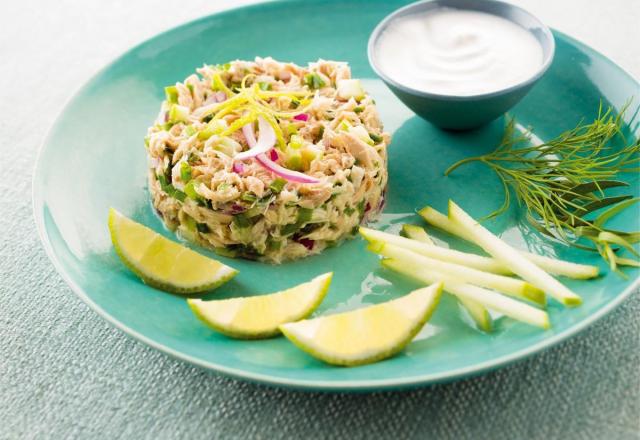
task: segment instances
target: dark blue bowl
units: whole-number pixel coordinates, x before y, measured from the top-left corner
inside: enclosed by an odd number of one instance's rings
[[[428,0],[411,4],[392,13],[379,23],[372,33],[368,43],[368,58],[373,69],[399,99],[418,115],[443,129],[464,130],[476,128],[497,118],[521,100],[544,74],[552,62],[555,49],[555,42],[550,29],[534,16],[521,8],[504,2],[491,0]],[[477,11],[492,14],[509,20],[527,30],[538,40],[543,50],[543,63],[535,75],[515,85],[494,92],[467,96],[437,94],[422,91],[403,85],[387,75],[378,67],[375,50],[375,45],[383,30],[394,20],[409,15],[431,11],[442,7]]]

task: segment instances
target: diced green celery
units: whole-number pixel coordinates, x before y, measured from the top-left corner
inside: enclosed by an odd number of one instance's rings
[[[149,136],[145,136],[144,139],[145,147],[148,148],[149,146],[150,138]]]
[[[189,125],[185,128],[184,132],[188,137],[192,136],[196,133],[196,129],[191,125]]]
[[[242,147],[240,143],[229,137],[223,137],[214,147],[214,149],[223,153],[231,157],[235,156],[238,153],[242,151]]]
[[[338,130],[343,131],[349,131],[352,127],[350,123],[346,120],[342,120],[338,126]]]
[[[271,90],[271,84],[267,82],[260,82],[258,83],[260,90],[264,91],[268,91]]]
[[[278,177],[270,184],[269,188],[270,188],[272,192],[277,194],[281,192],[287,182],[286,180]]]
[[[354,108],[353,111],[358,114],[364,111],[364,107],[358,106]]]
[[[287,127],[287,134],[290,135],[296,134],[298,133],[298,129],[297,128],[294,124],[290,123]]]
[[[308,145],[308,146],[302,149],[301,151],[303,170],[308,170],[312,161],[322,156],[322,151],[318,148],[312,145]]]
[[[309,88],[314,89],[318,89],[324,87],[326,84],[324,80],[316,73],[309,73],[304,76],[304,82]]]
[[[167,102],[174,104],[178,102],[178,92],[177,88],[174,84],[173,86],[169,86],[165,87],[165,94]]]
[[[301,136],[297,135],[292,135],[290,138],[289,147],[296,149],[300,148],[304,144],[304,140]]]
[[[226,120],[222,119],[212,120],[212,121],[208,123],[207,127],[198,133],[198,140],[207,140],[212,136],[220,133],[229,128]]]
[[[189,107],[181,106],[177,104],[172,104],[170,108],[168,118],[169,116],[169,121],[175,123],[180,122],[184,122],[188,121],[188,119],[190,112]]]
[[[365,95],[364,90],[361,85],[360,80],[356,79],[344,79],[337,82],[337,95],[342,99],[347,100],[351,98],[358,100],[362,99]]]
[[[211,87],[214,91],[220,91],[224,92],[227,96],[228,97],[232,95],[232,93],[230,89],[225,85],[221,78],[219,73],[215,73],[212,78],[212,82]]]
[[[347,131],[360,139],[366,143],[370,145],[374,145],[374,141],[370,138],[369,134],[365,128],[363,128],[365,127],[360,125],[358,126],[354,126],[352,127]]]
[[[192,173],[191,166],[185,161],[184,161],[180,163],[180,174],[182,182],[186,184],[187,183],[192,179]]]
[[[300,151],[288,149],[287,154],[287,158],[285,163],[286,167],[292,170],[297,171],[302,171],[302,157]]]

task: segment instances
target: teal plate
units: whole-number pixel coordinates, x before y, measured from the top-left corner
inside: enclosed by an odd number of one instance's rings
[[[516,208],[487,226],[516,246],[575,261],[600,265],[607,275],[590,282],[567,281],[584,298],[583,306],[569,310],[551,302],[549,309],[553,329],[544,331],[506,319],[498,319],[495,333],[484,334],[472,329],[452,298],[446,295],[431,321],[403,353],[391,359],[368,366],[345,368],[327,366],[298,350],[284,338],[249,342],[227,339],[197,322],[183,298],[147,287],[123,266],[112,249],[107,228],[107,216],[110,205],[171,238],[150,206],[146,182],[146,158],[142,140],[163,99],[163,86],[184,78],[202,64],[269,56],[302,64],[320,58],[348,61],[377,101],[385,127],[394,136],[389,151],[390,183],[387,206],[378,227],[397,231],[401,222],[421,223],[413,210],[427,204],[445,210],[447,199],[453,199],[475,216],[483,216],[502,202],[501,184],[483,165],[470,165],[445,178],[442,171],[456,160],[494,148],[505,123],[500,120],[478,131],[461,134],[443,132],[409,112],[374,75],[366,60],[367,37],[378,22],[402,3],[385,1],[354,1],[346,2],[292,1],[261,4],[206,17],[170,30],[130,50],[99,73],[75,95],[56,122],[42,148],[34,174],[34,209],[37,226],[46,250],[60,274],[84,301],[111,323],[144,343],[191,363],[232,376],[268,384],[320,390],[371,390],[416,386],[468,376],[499,367],[542,350],[583,329],[617,305],[638,285],[638,270],[628,270],[628,280],[607,272],[597,256],[550,243],[522,225]],[[532,126],[536,135],[545,140],[595,114],[601,99],[619,109],[630,96],[640,96],[639,84],[609,60],[580,43],[556,31],[557,49],[555,61],[545,77],[511,113],[525,126]],[[240,270],[240,275],[214,293],[217,298],[275,291],[331,270],[335,271],[333,285],[317,314],[346,310],[395,298],[416,286],[378,268],[377,259],[366,251],[363,241],[356,239],[308,259],[275,267],[249,261],[223,260]],[[637,230],[638,210],[629,210],[614,220],[616,227]],[[638,175],[626,176],[634,191],[640,194]],[[639,136],[639,126],[627,127],[628,134]]]

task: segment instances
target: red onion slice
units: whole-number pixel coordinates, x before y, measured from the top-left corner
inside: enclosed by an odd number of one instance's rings
[[[303,121],[308,121],[309,117],[310,116],[306,113],[302,113],[293,117],[294,120]]]
[[[247,138],[250,148],[251,149],[237,154],[233,159],[237,161],[244,160],[255,157],[259,155],[267,152],[272,149],[276,142],[276,136],[275,132],[268,122],[261,116],[258,117],[259,131],[258,141],[252,144]],[[252,131],[253,128],[251,123],[243,126],[243,134],[245,131],[245,127],[249,126]]]
[[[244,173],[244,164],[240,162],[234,162],[232,168],[235,173],[240,174]]]
[[[302,173],[287,169],[279,165],[267,157],[266,153],[262,153],[255,156],[256,160],[265,168],[277,175],[289,181],[300,183],[319,183],[320,180]],[[250,151],[254,149],[258,142],[256,141],[253,128],[253,124],[250,123],[245,125],[242,129],[244,135],[251,150]],[[271,125],[269,128],[273,132]],[[275,131],[273,134],[275,139]]]
[[[255,158],[261,165],[275,174],[289,181],[300,183],[319,183],[320,180],[302,173],[287,169],[270,160],[265,154],[261,154]]]

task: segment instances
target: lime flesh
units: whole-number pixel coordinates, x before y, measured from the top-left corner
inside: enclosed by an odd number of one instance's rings
[[[167,239],[150,229],[128,218],[111,207],[108,221],[112,242],[117,253],[125,265],[140,277],[146,284],[168,292],[184,294],[202,292],[214,289],[234,277],[238,272],[234,269],[217,261],[199,254],[186,247]]]
[[[210,327],[219,332],[231,337],[246,339],[255,339],[271,337],[280,334],[279,325],[290,322],[294,322],[309,316],[323,300],[328,290],[332,277],[332,273],[325,273],[308,282],[280,292],[258,296],[234,298],[222,300],[204,301],[197,299],[189,299],[188,303],[195,315]]]
[[[325,362],[336,365],[353,366],[374,362],[391,356],[402,350],[415,336],[429,319],[438,304],[442,290],[442,283],[438,283],[416,291],[398,299],[348,312],[292,323],[279,326],[284,335],[303,351]]]

